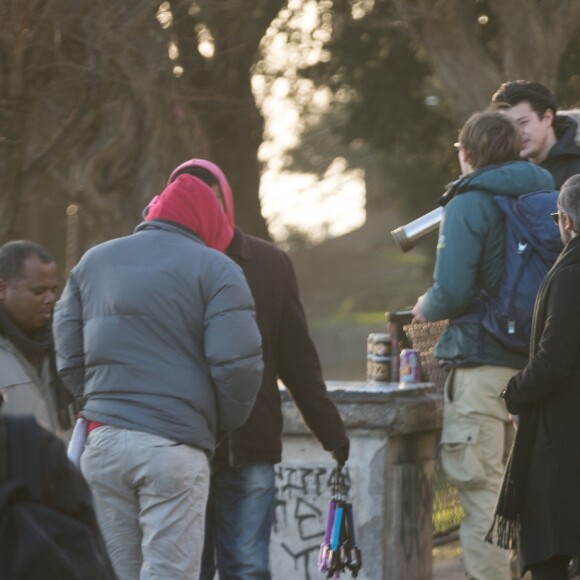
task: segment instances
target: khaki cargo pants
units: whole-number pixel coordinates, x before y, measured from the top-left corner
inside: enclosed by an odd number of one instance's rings
[[[466,514],[460,528],[460,536],[467,575],[472,580],[507,580],[511,578],[508,552],[496,546],[484,542],[484,537],[491,523],[505,465],[513,440],[515,432],[503,400],[498,397],[517,370],[494,365],[452,370],[446,382],[444,393],[444,417],[441,444],[441,461],[447,480],[458,488],[460,501]]]

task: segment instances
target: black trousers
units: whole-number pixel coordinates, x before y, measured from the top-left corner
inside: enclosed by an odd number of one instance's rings
[[[531,565],[529,568],[532,574],[532,580],[568,580],[568,566],[571,559],[571,555],[560,555],[552,557],[548,560]]]

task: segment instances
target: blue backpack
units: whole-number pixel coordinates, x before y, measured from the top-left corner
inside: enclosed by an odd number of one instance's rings
[[[490,333],[504,346],[517,352],[528,353],[535,300],[541,283],[563,248],[559,230],[555,225],[550,214],[557,210],[558,190],[527,193],[517,198],[495,195],[494,200],[505,215],[506,229],[506,241],[505,260],[499,292],[496,296],[484,295],[479,307],[481,324]]]

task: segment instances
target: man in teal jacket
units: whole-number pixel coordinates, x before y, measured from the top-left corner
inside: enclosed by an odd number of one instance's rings
[[[553,179],[548,172],[535,164],[519,160],[520,138],[517,124],[502,112],[475,113],[462,128],[459,138],[459,160],[463,174],[451,191],[452,199],[446,206],[439,237],[433,285],[418,300],[413,310],[416,321],[452,320],[436,345],[435,353],[451,370],[445,386],[441,460],[448,479],[457,486],[465,515],[460,531],[467,577],[479,580],[510,580],[508,554],[483,541],[490,524],[506,460],[515,432],[504,403],[499,394],[514,374],[525,365],[527,357],[504,347],[476,323],[452,322],[468,311],[473,300],[482,290],[491,295],[497,294],[502,273],[505,244],[505,226],[501,211],[494,201],[494,195],[519,196],[530,192],[554,187]]]

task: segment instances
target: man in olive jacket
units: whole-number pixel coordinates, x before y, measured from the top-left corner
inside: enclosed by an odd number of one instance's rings
[[[518,125],[508,116],[498,111],[474,114],[461,129],[459,140],[459,160],[463,175],[451,191],[452,199],[446,206],[439,236],[433,286],[419,299],[413,311],[417,321],[452,320],[437,344],[434,354],[452,369],[445,386],[441,460],[448,479],[457,486],[465,515],[460,531],[467,576],[480,580],[510,580],[508,554],[482,540],[490,524],[503,470],[514,432],[505,404],[497,395],[507,382],[526,362],[526,356],[506,349],[476,322],[452,322],[470,310],[472,302],[482,290],[492,296],[499,290],[505,245],[505,226],[501,211],[492,197],[496,195],[518,196],[534,191],[553,188],[553,179],[547,171],[534,164],[519,160],[520,140]]]
[[[270,578],[269,559],[269,544],[274,515],[275,485],[274,465],[281,461],[282,414],[278,378],[286,386],[309,428],[327,451],[342,465],[348,459],[349,443],[343,423],[336,407],[329,397],[323,380],[318,356],[309,334],[293,266],[287,254],[272,243],[245,234],[239,227],[235,227],[233,238],[225,253],[240,265],[254,297],[258,324],[261,333],[264,358],[264,376],[254,409],[244,426],[230,433],[218,448],[212,465],[213,471],[206,526],[206,541],[201,580],[213,579],[216,565],[221,579],[262,580]],[[171,181],[184,173],[197,176],[213,188],[231,225],[235,226],[233,196],[229,183],[220,168],[207,160],[192,159],[177,167],[170,176]]]

